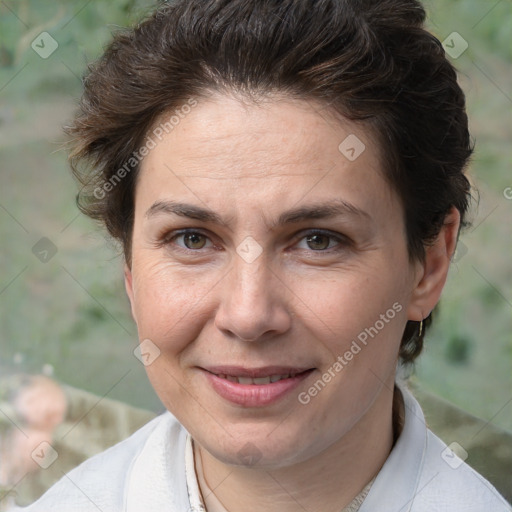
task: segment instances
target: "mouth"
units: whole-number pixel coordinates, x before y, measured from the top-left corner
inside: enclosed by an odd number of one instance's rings
[[[260,407],[272,404],[289,394],[294,389],[316,369],[284,366],[273,366],[257,368],[247,368],[231,366],[216,366],[218,367],[201,368],[214,391],[224,399],[234,404],[246,407]]]

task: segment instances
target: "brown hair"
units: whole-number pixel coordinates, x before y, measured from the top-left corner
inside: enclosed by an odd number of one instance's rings
[[[441,43],[424,29],[425,11],[417,0],[176,0],[160,5],[151,16],[136,27],[118,32],[99,60],[91,66],[85,80],[80,110],[68,131],[73,137],[74,149],[70,157],[74,174],[83,186],[76,199],[81,211],[105,224],[110,234],[122,244],[126,260],[130,265],[136,177],[140,161],[138,151],[158,118],[212,92],[234,92],[253,99],[275,91],[299,99],[319,101],[337,114],[364,123],[378,134],[384,161],[384,174],[403,202],[409,258],[424,260],[425,246],[436,238],[450,209],[454,205],[461,214],[462,226],[466,225],[470,186],[463,171],[472,152],[463,93],[457,82],[456,72],[445,56]],[[430,314],[420,335],[418,322],[409,321],[404,332],[400,353],[403,362],[412,362],[422,350],[424,332],[432,320]],[[88,163],[82,172],[77,165],[82,162]]]

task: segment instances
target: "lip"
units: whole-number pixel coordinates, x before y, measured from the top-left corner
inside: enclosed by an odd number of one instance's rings
[[[207,371],[218,375],[223,374],[238,377],[246,377],[257,378],[275,375],[298,374],[311,369],[311,367],[303,367],[279,366],[268,366],[256,368],[251,368],[229,365],[222,365],[220,366],[212,366],[201,368]]]
[[[314,371],[314,368],[301,368],[286,366],[272,366],[257,368],[248,368],[232,366],[214,366],[216,367],[200,368],[215,392],[224,399],[236,405],[247,407],[262,407],[273,404],[286,396]],[[237,377],[248,377],[255,378],[273,375],[285,375],[289,373],[297,375],[273,383],[263,384],[241,384],[237,382],[232,382],[217,375],[229,375]]]

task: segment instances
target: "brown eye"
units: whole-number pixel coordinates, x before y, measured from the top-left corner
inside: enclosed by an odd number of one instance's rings
[[[191,230],[173,231],[161,236],[156,244],[158,248],[166,247],[168,250],[191,254],[194,252],[201,254],[206,250],[213,249],[214,245],[208,235],[201,232],[201,231],[189,229]]]
[[[306,242],[311,249],[316,250],[324,250],[328,248],[330,241],[330,237],[326,235],[319,234],[315,234],[306,237]]]
[[[299,250],[312,252],[316,252],[318,256],[323,255],[331,255],[336,252],[342,252],[347,250],[351,245],[351,240],[346,236],[340,233],[329,231],[312,230],[307,232],[300,238],[299,242],[296,246]]]
[[[202,249],[206,244],[206,237],[199,233],[187,233],[182,235],[185,246],[189,249]]]

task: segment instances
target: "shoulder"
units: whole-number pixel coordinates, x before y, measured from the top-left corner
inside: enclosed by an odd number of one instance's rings
[[[166,431],[169,444],[177,444],[183,428],[171,414],[167,412],[152,420],[126,439],[87,460],[65,475],[38,500],[27,508],[16,508],[11,512],[42,512],[51,510],[53,512],[90,512],[100,510],[122,510],[125,497],[126,485],[134,463],[150,438],[155,436],[160,431]]]
[[[443,510],[473,512],[487,511],[500,512],[512,512],[512,508],[497,491],[494,486],[467,464],[455,453],[456,447],[447,445],[428,429],[422,470],[416,493],[412,503],[411,512],[425,512],[433,510]]]
[[[376,510],[383,512],[430,512],[434,511],[467,512],[512,512],[512,509],[494,487],[484,478],[462,460],[439,438],[427,428],[423,412],[418,402],[403,383],[397,383],[403,398],[405,420],[402,431],[388,458],[376,478],[359,512],[372,512]]]

